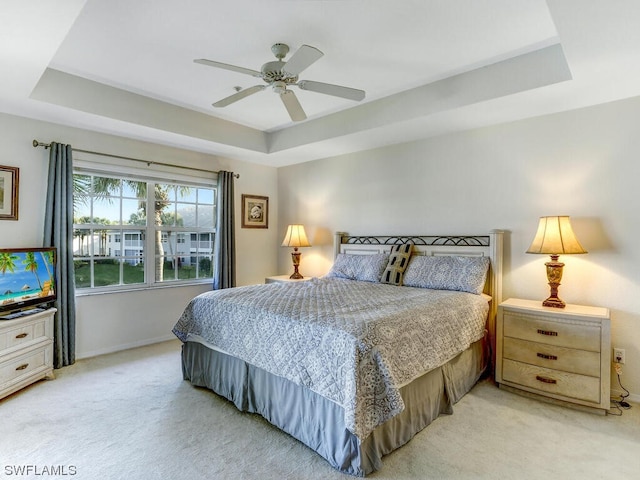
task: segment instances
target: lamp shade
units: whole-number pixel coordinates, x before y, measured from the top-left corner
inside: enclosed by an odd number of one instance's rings
[[[587,252],[581,245],[575,235],[571,226],[569,216],[546,216],[540,218],[537,232],[534,239],[526,253],[558,255],[563,254],[585,254]]]
[[[282,243],[282,246],[295,247],[310,247],[311,245],[308,240],[303,225],[288,225],[286,234]]]

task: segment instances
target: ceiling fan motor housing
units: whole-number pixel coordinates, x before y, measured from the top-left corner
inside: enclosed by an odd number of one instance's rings
[[[280,81],[284,82],[288,84],[295,83],[298,79],[298,75],[292,76],[286,72],[283,69],[287,62],[279,61],[272,61],[264,64],[261,69],[262,79],[267,83],[271,83],[276,81]]]

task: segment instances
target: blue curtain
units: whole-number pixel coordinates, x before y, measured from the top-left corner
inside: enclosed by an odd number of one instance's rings
[[[216,231],[214,249],[214,269],[213,290],[236,287],[235,247],[234,196],[234,176],[233,172],[221,171],[218,174],[217,191],[217,200]]]
[[[75,295],[73,253],[73,181],[72,146],[52,143],[50,149],[47,194],[46,200],[43,245],[57,247],[58,257],[56,276],[57,299],[56,304],[57,312],[54,319],[54,337],[53,354],[54,368],[59,368],[75,363]]]

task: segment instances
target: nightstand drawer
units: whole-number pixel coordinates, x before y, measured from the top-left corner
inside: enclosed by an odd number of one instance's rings
[[[524,314],[507,310],[504,314],[504,336],[546,344],[598,352],[601,348],[600,327],[545,320],[532,314]]]
[[[555,370],[506,359],[503,359],[503,380],[544,392],[594,403],[600,403],[600,379],[594,377]]]
[[[503,358],[509,359],[543,367],[574,373],[596,377],[600,376],[601,361],[599,353],[590,351],[574,349],[513,338],[505,337],[503,344]]]

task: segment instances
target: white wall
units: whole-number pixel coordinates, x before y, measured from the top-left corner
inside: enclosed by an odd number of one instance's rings
[[[42,122],[0,113],[0,128],[2,143],[0,154],[0,165],[20,167],[19,221],[0,221],[0,247],[25,247],[42,245],[42,231],[48,159],[48,150],[33,147],[31,143],[34,138],[44,142],[56,141],[72,145],[77,148],[212,170],[231,170],[241,175],[235,182],[236,210],[237,279],[238,285],[264,282],[264,276],[272,275],[277,269],[276,256],[264,253],[277,251],[277,170],[233,160]],[[175,337],[171,333],[171,329],[190,298],[211,288],[207,285],[186,287],[176,287],[134,292],[84,296],[77,297],[77,357],[81,358]],[[271,208],[269,223],[271,227],[265,230],[240,228],[241,193],[269,196]]]
[[[623,385],[631,391],[635,400],[640,400],[640,253],[638,246],[640,232],[638,186],[640,175],[638,120],[640,116],[640,97],[609,104],[492,127],[281,168],[278,173],[280,237],[288,223],[304,223],[313,247],[304,249],[300,271],[305,275],[325,274],[332,262],[333,231],[344,231],[354,234],[480,234],[494,228],[507,229],[504,286],[504,296],[543,300],[548,294],[544,263],[549,257],[524,254],[535,233],[539,217],[545,215],[570,215],[576,234],[589,254],[560,257],[566,267],[559,296],[569,303],[603,306],[611,309],[613,346],[626,348],[626,364],[622,377]],[[280,249],[279,273],[291,271],[288,250]],[[617,392],[621,391],[614,374],[611,388]]]

